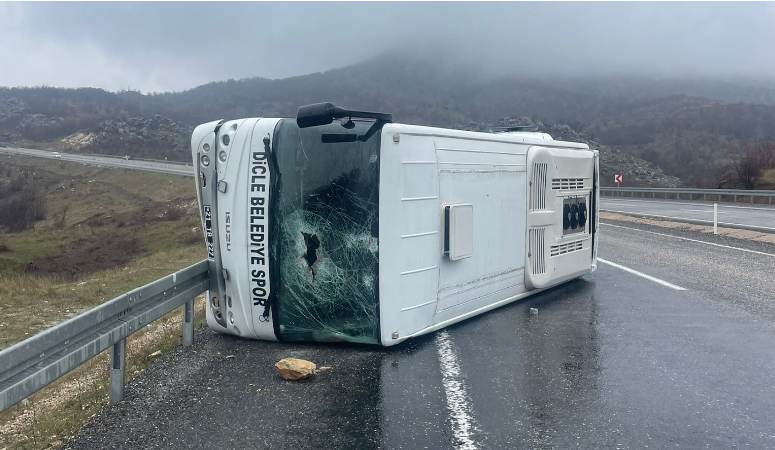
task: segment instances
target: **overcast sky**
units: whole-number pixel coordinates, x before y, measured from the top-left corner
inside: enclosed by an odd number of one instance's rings
[[[115,90],[130,88],[144,92],[182,90],[212,81],[256,76],[282,78],[345,66],[391,49],[446,48],[453,57],[495,73],[521,72],[558,75],[628,73],[667,75],[742,75],[775,77],[775,3],[318,3],[181,3],[0,3],[0,86],[39,85],[72,87],[89,86]]]

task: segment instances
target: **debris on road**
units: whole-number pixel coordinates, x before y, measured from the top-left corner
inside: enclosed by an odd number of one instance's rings
[[[538,309],[536,308],[530,308],[530,314],[533,315],[537,315],[538,313]]]
[[[158,350],[149,355],[152,357],[157,357],[162,355],[162,354],[161,350]]]
[[[285,380],[299,380],[304,379],[316,373],[316,365],[310,361],[293,358],[284,358],[275,364],[276,369]]]
[[[228,355],[224,357],[226,358],[224,359],[232,359],[236,356],[234,355]]]

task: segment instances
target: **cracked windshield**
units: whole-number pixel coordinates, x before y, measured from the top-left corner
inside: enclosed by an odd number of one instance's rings
[[[280,232],[272,238],[279,247],[280,280],[277,301],[281,337],[287,340],[346,341],[378,344],[377,286],[378,252],[378,167],[379,133],[374,132],[372,122],[350,122],[355,128],[347,129],[337,122],[326,126],[300,129],[294,120],[283,120],[278,125],[275,136],[277,161],[280,175],[279,200],[274,211]]]

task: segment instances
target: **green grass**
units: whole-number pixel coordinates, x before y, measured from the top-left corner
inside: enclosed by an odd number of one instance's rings
[[[50,325],[127,291],[201,260],[205,254],[193,182],[190,178],[120,169],[107,169],[73,163],[26,157],[0,159],[0,175],[9,178],[21,171],[35,172],[35,185],[45,194],[47,218],[36,223],[34,229],[16,233],[0,232],[0,243],[10,250],[0,253],[0,348],[4,348]],[[140,248],[133,261],[123,267],[108,267],[76,277],[64,275],[38,276],[24,272],[28,263],[67,253],[67,247],[103,242],[116,237],[134,238],[139,241]],[[165,215],[171,206],[182,212],[171,221]],[[60,223],[62,209],[66,209],[64,225]]]
[[[204,259],[202,245],[194,245],[157,253],[137,259],[126,266],[93,273],[73,281],[62,281],[52,277],[42,277],[21,273],[0,273],[0,349],[5,348],[61,321],[102,303],[132,289],[146,284]]]
[[[190,245],[198,241],[191,229],[200,225],[196,202],[194,182],[191,178],[119,169],[107,169],[67,162],[15,156],[0,159],[0,177],[10,177],[21,171],[34,171],[36,175],[35,185],[45,193],[47,219],[35,223],[35,229],[17,233],[0,233],[0,242],[12,251],[0,253],[0,273],[22,271],[29,262],[61,253],[63,245],[83,240],[98,240],[113,236],[133,236],[141,241],[141,255],[147,256],[159,251]],[[162,217],[169,206],[183,209],[183,217],[170,221]],[[64,227],[58,225],[64,211],[65,216]]]

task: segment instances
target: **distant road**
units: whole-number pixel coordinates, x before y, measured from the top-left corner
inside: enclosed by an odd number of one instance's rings
[[[59,152],[60,157],[57,158],[52,151],[15,148],[7,147],[9,148],[0,148],[0,154],[13,154],[51,159],[59,159],[65,161],[79,162],[85,164],[107,167],[130,169],[187,176],[193,176],[193,167],[189,164],[137,159],[127,160],[120,157],[102,156],[98,156],[87,154],[76,154]]]
[[[713,204],[709,202],[658,200],[625,199],[619,198],[601,197],[601,210],[611,212],[631,214],[641,214],[659,218],[684,220],[712,224],[713,220]],[[761,206],[745,206],[741,204],[718,203],[718,222],[720,226],[725,226],[775,232],[775,207]]]

